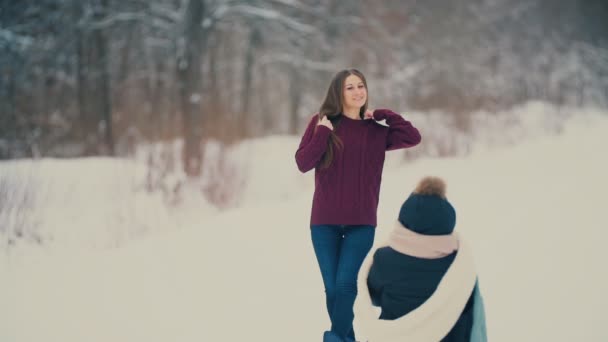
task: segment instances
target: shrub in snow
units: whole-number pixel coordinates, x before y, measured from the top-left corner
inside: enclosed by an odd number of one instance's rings
[[[35,210],[37,201],[36,190],[39,186],[28,174],[20,174],[16,172],[3,169],[0,173],[0,248],[6,249],[16,244],[21,240],[42,244],[43,240],[42,236],[37,230],[39,226]]]
[[[200,178],[194,179],[188,179],[183,170],[181,155],[182,140],[168,143],[159,143],[147,146],[141,147],[137,158],[144,159],[147,167],[144,184],[143,185],[148,192],[161,192],[166,204],[174,207],[180,205],[185,201],[196,200],[195,196],[197,192],[201,195],[198,201],[208,202],[214,206],[221,209],[235,206],[244,188],[246,180],[246,171],[243,167],[239,150],[230,146],[214,141],[208,141],[203,148],[203,164]]]

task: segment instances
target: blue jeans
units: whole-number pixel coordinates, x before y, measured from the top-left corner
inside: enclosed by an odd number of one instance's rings
[[[375,230],[374,226],[324,225],[312,225],[311,230],[312,242],[320,269],[325,289],[327,310],[332,324],[331,331],[343,338],[349,338],[355,341],[353,326],[354,315],[353,308],[357,292],[357,281],[358,273],[365,258],[373,245]]]

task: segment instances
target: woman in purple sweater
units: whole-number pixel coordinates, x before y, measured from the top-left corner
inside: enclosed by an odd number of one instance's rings
[[[400,115],[386,109],[368,110],[367,83],[362,73],[354,69],[339,71],[332,80],[319,113],[312,118],[303,136],[295,157],[299,169],[302,173],[315,169],[315,190],[312,204],[311,223],[311,237],[325,288],[327,309],[332,324],[331,330],[324,333],[324,342],[355,341],[353,326],[354,313],[353,307],[357,292],[357,276],[362,263],[373,244],[382,171],[386,151],[411,147],[420,143],[421,137],[417,129]],[[384,120],[385,124],[377,123]]]

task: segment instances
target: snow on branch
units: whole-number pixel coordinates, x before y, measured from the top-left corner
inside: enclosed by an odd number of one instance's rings
[[[134,21],[147,19],[149,17],[145,13],[127,12],[117,13],[106,17],[101,20],[94,21],[90,27],[99,29],[100,28],[105,28],[110,26],[118,22]]]
[[[237,5],[231,6],[221,5],[215,10],[213,17],[216,21],[229,14],[234,13],[270,20],[275,20],[296,31],[304,33],[311,33],[316,31],[317,29],[310,25],[304,24],[277,11],[248,5]]]
[[[269,56],[262,58],[261,63],[264,64],[279,62],[299,67],[302,67],[309,70],[320,71],[328,71],[332,72],[336,70],[336,65],[332,64],[334,63],[321,62],[303,58],[298,55],[283,53],[279,54],[273,54]]]
[[[0,45],[6,43],[9,45],[16,45],[20,48],[25,48],[32,44],[34,40],[30,37],[16,34],[14,32],[4,29],[0,28]]]
[[[300,1],[294,0],[269,0],[272,2],[286,6],[308,13],[315,13],[320,11],[315,9],[315,8],[302,3]]]
[[[159,17],[171,22],[176,23],[181,21],[182,19],[183,14],[178,11],[156,4],[152,4],[151,3],[150,8],[151,13]]]

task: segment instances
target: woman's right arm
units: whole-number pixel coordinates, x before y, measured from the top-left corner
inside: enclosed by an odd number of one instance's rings
[[[296,162],[299,170],[304,173],[316,167],[326,150],[329,136],[332,130],[328,127],[323,125],[317,125],[318,119],[318,115],[315,115],[310,121],[300,143],[299,147],[295,155]]]

